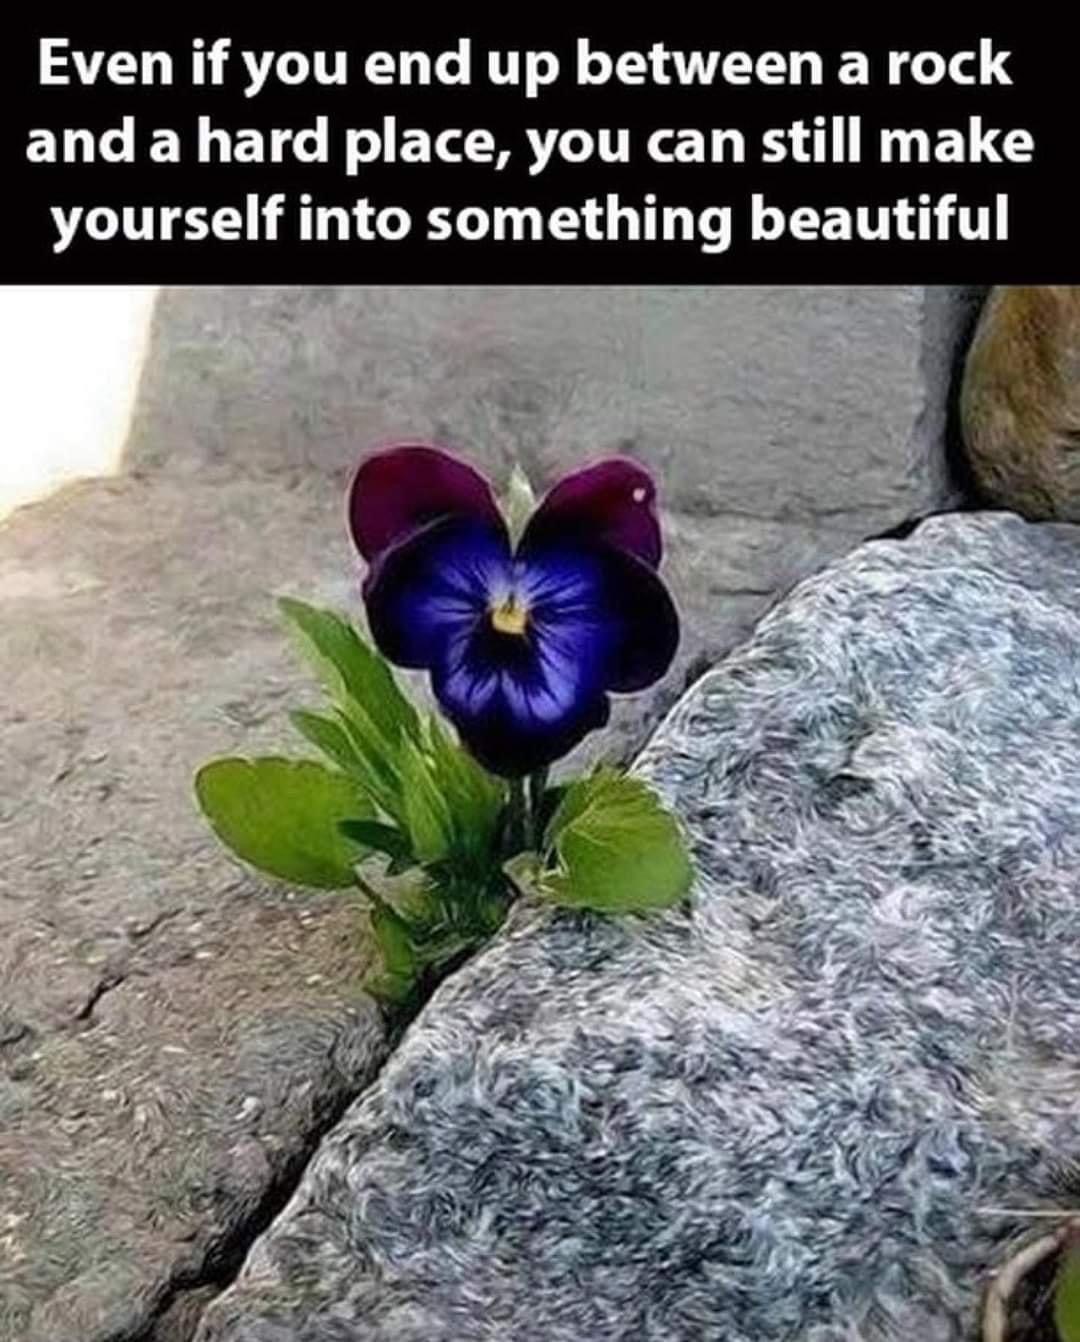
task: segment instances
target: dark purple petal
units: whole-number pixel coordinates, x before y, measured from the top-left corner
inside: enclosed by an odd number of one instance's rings
[[[505,526],[490,486],[484,478],[468,464],[436,447],[420,444],[400,444],[372,454],[359,464],[348,495],[348,518],[352,538],[362,557],[373,563],[386,548],[402,542],[422,526],[447,518],[471,520],[499,530]]]
[[[469,521],[450,519],[431,523],[381,554],[365,581],[364,594],[372,638],[384,656],[397,665],[410,668],[430,668],[471,637],[479,624],[488,627],[491,593],[507,589],[512,562],[505,531]]]
[[[550,490],[527,525],[519,549],[522,554],[554,545],[565,547],[579,540],[589,545],[601,543],[630,553],[654,568],[658,566],[662,555],[661,533],[657,515],[656,487],[651,475],[637,463],[627,458],[613,457],[566,476]]]

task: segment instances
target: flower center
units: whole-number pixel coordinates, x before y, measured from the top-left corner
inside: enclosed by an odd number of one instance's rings
[[[518,636],[523,636],[526,632],[529,620],[529,609],[514,593],[510,593],[490,607],[490,618],[492,627],[499,633]]]

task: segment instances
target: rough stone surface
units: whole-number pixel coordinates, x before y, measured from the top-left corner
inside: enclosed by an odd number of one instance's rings
[[[960,411],[960,394],[967,351],[989,290],[988,286],[928,286],[923,301],[921,373],[924,387],[924,404],[915,430],[916,454],[927,463],[941,509],[970,505],[974,499],[974,483],[964,447]]]
[[[392,436],[435,436],[504,474],[516,459],[543,485],[564,469],[613,450],[629,451],[662,472],[669,506],[699,516],[733,515],[818,525],[839,520],[865,537],[936,504],[940,493],[937,434],[920,435],[921,417],[938,409],[938,360],[923,362],[925,290],[913,287],[773,288],[246,288],[165,290],[159,302],[129,458],[139,470],[273,469],[350,467],[370,443]],[[948,324],[933,320],[930,333],[935,343]]]
[[[974,1336],[978,1290],[1026,1219],[1000,1210],[1061,1205],[1063,1163],[1075,1155],[1080,1056],[1080,613],[1080,532],[991,514],[931,519],[908,541],[876,541],[802,586],[683,700],[638,764],[685,817],[701,869],[691,908],[648,920],[605,920],[520,907],[505,935],[440,989],[371,1088],[324,1143],[288,1208],[250,1254],[239,1280],[204,1316],[198,1342],[612,1341],[723,1338],[727,1342],[966,1342]]]
[[[385,1051],[381,1019],[358,987],[368,953],[360,916],[345,898],[278,891],[244,873],[218,846],[193,810],[193,768],[213,754],[274,749],[287,738],[281,708],[305,692],[275,623],[269,593],[279,587],[308,592],[331,568],[325,516],[339,517],[332,488],[156,486],[118,480],[84,485],[15,515],[0,529],[0,740],[0,1338],[5,1342],[187,1342],[198,1306],[233,1270],[236,1255],[287,1194],[319,1135],[372,1076]]]

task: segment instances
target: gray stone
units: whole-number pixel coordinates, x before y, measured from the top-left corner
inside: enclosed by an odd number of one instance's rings
[[[5,1342],[184,1342],[207,1295],[228,1279],[238,1255],[287,1194],[321,1133],[370,1080],[387,1047],[381,1017],[358,987],[369,953],[359,910],[346,897],[281,891],[241,870],[215,842],[192,805],[191,773],[212,754],[272,750],[285,743],[284,702],[305,700],[308,682],[288,657],[269,599],[272,589],[311,590],[308,578],[345,559],[326,539],[340,524],[340,500],[333,486],[146,484],[128,480],[82,485],[14,516],[0,529],[0,726],[4,766],[0,773],[0,1337]]]
[[[685,513],[813,524],[838,521],[865,537],[935,505],[940,499],[940,368],[948,363],[954,289],[774,286],[767,288],[247,288],[166,290],[159,301],[128,459],[140,471],[344,469],[374,442],[393,437],[433,437],[463,450],[503,478],[517,460],[544,486],[566,468],[617,449],[637,456],[661,472],[668,505]]]
[[[649,919],[608,920],[520,906],[496,942],[440,989],[371,1087],[324,1143],[284,1213],[254,1247],[236,1284],[204,1314],[198,1342],[504,1342],[612,1342],[723,1338],[725,1342],[967,1342],[974,1334],[979,1291],[989,1269],[1030,1222],[1000,1210],[1066,1206],[1080,1081],[1080,697],[1080,532],[991,514],[931,519],[909,541],[876,541],[798,588],[741,648],[685,697],[637,765],[683,815],[700,864],[692,908]]]
[[[960,391],[966,354],[989,290],[988,286],[928,286],[925,291],[923,307],[922,375],[925,389],[923,409],[915,429],[915,438],[934,480],[940,508],[961,506],[974,500],[974,483],[964,447],[960,410]]]
[[[685,675],[733,647],[779,592],[865,538],[962,497],[950,466],[948,412],[957,356],[984,290],[958,287],[656,288],[210,288],[165,290],[160,297],[126,460],[131,471],[150,477],[306,480],[328,473],[341,485],[363,451],[394,437],[432,438],[457,448],[502,484],[517,461],[541,488],[584,461],[616,450],[636,455],[659,471],[672,537],[668,570],[685,612],[683,654],[645,716],[654,723]],[[581,752],[625,755],[641,742],[641,710],[616,707],[612,729]]]

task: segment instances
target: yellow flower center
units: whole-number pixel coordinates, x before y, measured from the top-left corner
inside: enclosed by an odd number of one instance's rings
[[[499,633],[518,636],[523,636],[528,628],[529,614],[527,606],[519,602],[515,594],[509,594],[490,608],[490,616],[492,627]]]

